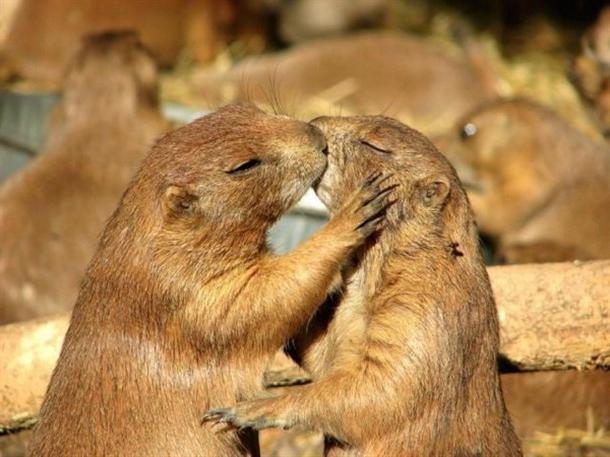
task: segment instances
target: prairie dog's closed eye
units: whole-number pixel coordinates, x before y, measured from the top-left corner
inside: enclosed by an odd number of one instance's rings
[[[385,154],[392,154],[392,151],[390,150],[385,146],[380,143],[380,142],[373,139],[365,138],[367,139],[360,139],[359,142],[363,145],[369,148],[378,153]]]
[[[227,174],[234,174],[243,173],[252,169],[260,165],[263,162],[259,159],[253,158],[255,159],[250,159],[241,163],[226,171]]]

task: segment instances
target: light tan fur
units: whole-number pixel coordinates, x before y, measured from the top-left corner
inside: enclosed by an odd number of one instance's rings
[[[448,135],[438,138],[437,144],[456,167],[465,186],[482,232],[497,240],[501,256],[510,263],[520,263],[519,254],[523,253],[528,260],[553,261],[606,258],[610,256],[610,215],[606,210],[610,204],[610,152],[606,146],[595,143],[549,109],[527,100],[500,100],[485,104],[465,115]],[[475,133],[468,135],[464,129],[474,129]],[[539,247],[541,252],[537,257],[534,250]]]
[[[590,107],[593,115],[598,124],[601,131],[606,137],[610,137],[610,7],[606,6],[600,12],[597,20],[584,34],[581,41],[581,53],[573,60],[569,76],[586,104]]]
[[[115,0],[44,0],[20,0],[13,18],[8,25],[7,36],[2,42],[0,51],[9,62],[14,73],[37,83],[52,86],[60,81],[63,69],[72,58],[78,47],[79,40],[85,35],[106,30],[128,29],[137,31],[145,44],[163,66],[173,65],[182,51],[187,48],[190,56],[202,61],[210,60],[236,34],[235,29],[241,26],[237,11],[241,6],[241,13],[250,19],[254,9],[238,0]]]
[[[328,114],[329,105],[335,112],[342,108],[346,113],[377,114],[381,113],[408,120],[419,125],[426,126],[428,133],[444,131],[464,113],[495,94],[487,75],[482,74],[477,65],[465,58],[454,57],[440,47],[413,36],[394,32],[364,32],[352,35],[316,40],[279,53],[247,58],[220,75],[211,75],[192,82],[211,105],[219,104],[230,92],[232,99],[266,103],[273,101],[289,113],[304,104],[320,106],[320,110],[310,114]]]

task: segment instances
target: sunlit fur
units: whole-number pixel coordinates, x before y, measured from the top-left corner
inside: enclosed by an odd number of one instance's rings
[[[85,39],[81,50],[75,57],[66,74],[62,99],[52,114],[49,125],[47,142],[41,154],[8,180],[0,190],[0,324],[47,315],[71,309],[75,301],[81,279],[104,225],[155,138],[166,129],[157,106],[157,74],[154,62],[133,33],[118,32],[93,35]]]
[[[335,309],[323,309],[292,348],[315,380],[311,385],[293,388],[283,396],[243,403],[233,409],[237,426],[249,419],[255,428],[302,426],[326,433],[328,456],[520,456],[520,448],[504,406],[496,364],[499,341],[496,309],[487,274],[478,249],[477,229],[465,194],[452,167],[424,136],[396,121],[381,117],[320,118],[311,122],[325,133],[329,149],[329,166],[316,190],[333,214],[361,178],[375,170],[395,173],[387,184],[400,184],[393,195],[397,203],[388,210],[386,226],[377,238],[362,250],[352,269],[345,272],[345,290]],[[363,142],[389,153],[377,151]]]
[[[186,48],[195,53],[198,59],[200,49],[215,49],[217,36],[223,32],[205,34],[220,14],[218,4],[224,4],[225,0],[155,0],[147,2],[100,2],[96,0],[47,0],[43,2],[32,0],[2,2],[4,16],[12,3],[16,6],[14,14],[3,26],[2,52],[9,57],[14,71],[27,80],[46,85],[55,84],[61,79],[61,72],[77,50],[82,37],[89,33],[118,28],[137,30],[143,41],[152,51],[162,66],[166,67],[175,64],[179,53]]]
[[[292,253],[278,258],[266,250],[266,229],[301,197],[326,166],[322,133],[310,125],[279,116],[270,116],[251,106],[232,105],[167,134],[158,141],[136,175],[105,230],[97,252],[89,265],[60,357],[45,400],[30,456],[131,456],[174,455],[199,457],[257,455],[258,449],[254,434],[216,433],[210,424],[199,424],[205,409],[250,398],[261,389],[261,375],[271,356],[312,316],[351,250],[364,240],[354,229],[361,222],[352,210],[334,221]],[[242,173],[227,173],[255,157],[261,164]]]

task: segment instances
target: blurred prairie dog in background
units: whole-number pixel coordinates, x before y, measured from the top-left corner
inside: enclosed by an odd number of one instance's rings
[[[371,31],[344,36],[322,39],[300,45],[286,51],[246,58],[220,74],[205,74],[193,77],[191,84],[193,91],[212,106],[222,103],[225,99],[279,105],[279,109],[290,113],[299,107],[307,110],[308,115],[340,114],[334,111],[345,110],[345,114],[354,113],[375,115],[383,114],[407,120],[429,133],[445,132],[464,113],[482,102],[495,96],[494,80],[488,71],[480,67],[485,66],[466,56],[459,58],[448,53],[443,49],[423,39],[398,32]]]
[[[522,99],[490,101],[464,115],[447,135],[437,138],[437,146],[452,162],[467,190],[481,231],[497,242],[499,256],[509,263],[543,262],[610,258],[610,213],[606,210],[610,205],[610,148],[594,142],[552,111],[534,102]]]
[[[106,32],[84,38],[82,47],[67,70],[62,99],[51,115],[44,152],[4,183],[0,189],[0,324],[48,315],[71,309],[74,304],[81,278],[94,251],[104,223],[111,213],[150,145],[168,127],[159,112],[157,96],[157,70],[153,60],[133,32]]]

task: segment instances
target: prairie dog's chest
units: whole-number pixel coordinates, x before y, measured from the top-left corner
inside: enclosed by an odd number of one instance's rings
[[[331,330],[333,334],[334,347],[333,360],[333,367],[337,368],[348,365],[353,366],[361,356],[366,338],[367,326],[370,318],[367,302],[361,282],[361,278],[356,277],[347,285],[344,296],[338,307],[331,326]]]

